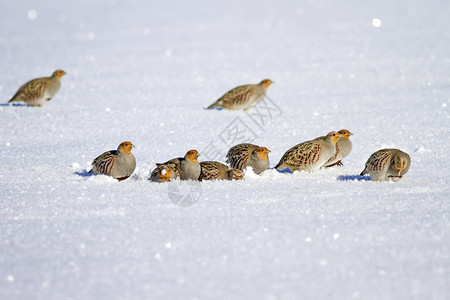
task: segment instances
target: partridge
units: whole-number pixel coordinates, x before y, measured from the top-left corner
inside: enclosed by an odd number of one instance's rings
[[[47,77],[37,78],[30,81],[22,85],[16,93],[8,102],[9,103],[17,101],[23,101],[32,106],[40,106],[42,107],[45,103],[53,98],[59,90],[61,85],[60,78],[66,74],[66,72],[62,70],[57,70],[53,72],[52,77]]]
[[[198,180],[201,170],[200,166],[197,161],[197,159],[200,155],[197,150],[189,150],[184,157],[180,157],[172,159],[162,164],[156,164],[157,166],[161,165],[165,165],[170,166],[173,170],[175,174],[175,178],[180,177],[181,180]]]
[[[237,169],[231,169],[227,166],[219,162],[213,161],[206,161],[200,163],[201,169],[201,174],[199,178],[200,181],[205,180],[223,179],[224,180],[238,180],[243,178],[243,172]]]
[[[167,164],[168,165],[162,164],[157,164],[157,167],[152,171],[151,175],[150,180],[154,182],[166,182],[177,178],[177,172],[173,169],[173,165]]]
[[[183,158],[179,157],[181,158],[175,158],[168,161],[164,163],[156,163],[157,168],[158,167],[161,166],[165,166],[170,168],[173,171],[175,178],[179,178],[180,176],[179,172],[180,162]]]
[[[135,169],[136,165],[136,161],[134,156],[131,152],[131,148],[135,147],[131,142],[127,141],[121,143],[116,150],[112,150],[104,153],[97,157],[92,163],[92,168],[88,173],[97,174],[102,174],[110,176],[120,181],[126,179],[131,176]]]
[[[230,148],[226,156],[227,157],[227,161],[233,169],[237,169],[243,171],[247,166],[251,166],[256,174],[260,174],[268,169],[270,163],[268,155],[271,151],[264,147],[259,147],[259,146],[247,143],[243,143],[234,146]]]
[[[326,167],[331,167],[336,165],[340,166],[344,165],[342,163],[342,159],[343,159],[349,155],[352,149],[352,143],[349,138],[353,134],[347,130],[343,129],[338,132],[341,136],[341,137],[337,142],[335,146],[336,146],[336,153],[323,165]]]
[[[286,151],[275,168],[279,170],[289,169],[291,171],[300,171],[302,170],[310,172],[317,170],[336,153],[336,149],[335,145],[341,136],[341,134],[334,132],[330,132],[325,136],[319,137],[313,140],[304,142],[293,147]]]
[[[373,181],[385,181],[390,180],[397,181],[403,177],[408,171],[410,166],[410,156],[406,153],[400,150],[396,149],[382,149],[372,154],[367,161],[365,165],[365,169],[359,174],[362,176],[368,173]]]
[[[251,84],[239,86],[229,91],[216,101],[207,108],[208,109],[217,107],[221,107],[230,110],[241,110],[239,109],[247,110],[252,108],[262,101],[266,95],[267,88],[273,83],[270,79],[264,79],[258,84]]]

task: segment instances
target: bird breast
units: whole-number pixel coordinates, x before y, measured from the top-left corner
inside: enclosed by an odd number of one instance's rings
[[[121,153],[117,155],[116,162],[114,165],[112,173],[114,176],[119,177],[129,176],[134,172],[136,165],[136,160],[133,154],[129,154]]]
[[[61,83],[59,79],[55,77],[51,79],[49,84],[48,85],[46,90],[46,94],[51,98],[56,95],[56,94],[59,90],[61,86]]]

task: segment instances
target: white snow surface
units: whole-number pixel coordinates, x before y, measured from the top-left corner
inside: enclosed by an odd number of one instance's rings
[[[307,1],[119,1],[115,0],[41,1],[0,1],[0,98],[4,104],[27,79],[49,75],[58,67],[66,71],[60,92],[42,108],[1,104],[0,111],[0,299],[450,299],[449,147],[450,121],[450,2],[445,0]],[[219,160],[224,162],[228,139],[237,143],[247,137],[228,137],[236,128],[252,135],[256,144],[269,147],[272,168],[287,149],[296,144],[344,128],[352,131],[353,150],[342,166],[311,173],[282,174],[271,169],[259,176],[247,170],[244,181],[192,183],[193,191],[180,184],[151,183],[148,178],[156,163],[184,155],[189,149],[198,149],[202,160],[212,159],[208,151],[214,145],[222,154]],[[232,87],[269,78],[276,82],[268,90],[269,102],[278,107],[262,125],[245,112],[203,110]],[[396,147],[410,154],[412,166],[402,181],[377,183],[358,176],[370,154],[384,147]],[[122,183],[105,176],[88,176],[87,172],[94,157],[130,139],[138,164],[134,175]],[[175,205],[173,188],[196,196],[193,205]]]

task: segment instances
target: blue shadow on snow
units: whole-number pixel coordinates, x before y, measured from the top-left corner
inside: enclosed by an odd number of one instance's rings
[[[286,169],[276,169],[276,171],[278,171],[280,173],[294,173],[288,168],[284,168]]]
[[[83,177],[89,177],[95,175],[91,173],[90,173],[85,169],[81,171],[77,171],[73,173],[73,174]]]
[[[23,103],[0,103],[0,106],[6,106],[4,107],[8,106],[21,107],[31,107],[30,105]]]
[[[338,182],[339,181],[355,181],[353,180],[362,181],[371,181],[370,176],[352,175],[341,175],[337,177]]]

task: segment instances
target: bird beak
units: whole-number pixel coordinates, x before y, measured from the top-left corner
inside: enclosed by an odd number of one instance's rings
[[[133,148],[137,147],[133,144],[130,146]]]
[[[267,152],[270,153],[272,151],[268,149],[267,148]]]
[[[200,153],[197,153],[197,159],[200,155]]]

